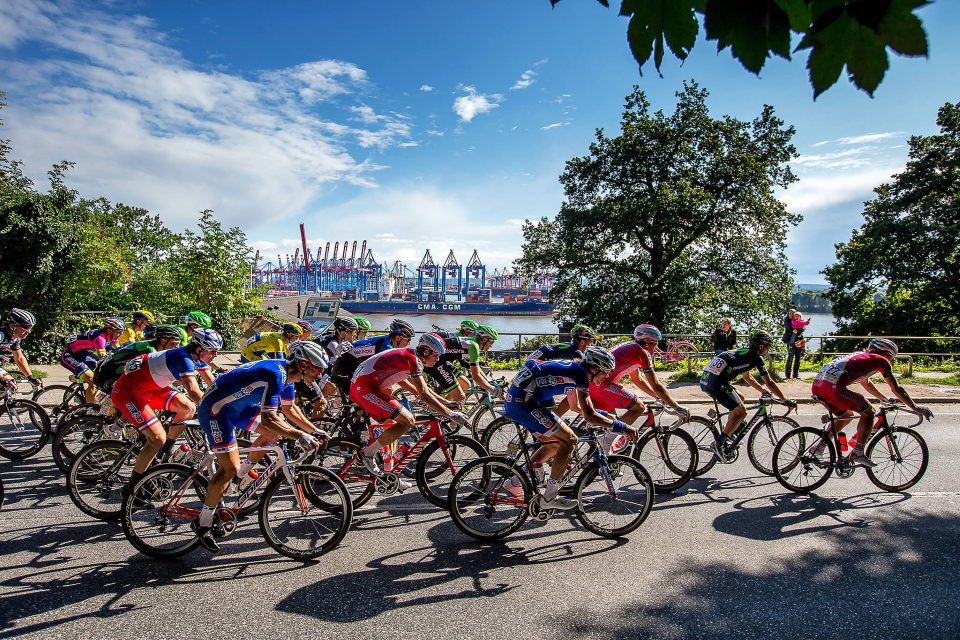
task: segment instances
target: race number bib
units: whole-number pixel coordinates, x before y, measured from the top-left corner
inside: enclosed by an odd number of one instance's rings
[[[721,375],[724,370],[727,366],[727,362],[722,358],[719,357],[715,358],[706,365],[704,369],[705,372],[715,375]]]
[[[124,371],[128,373],[137,371],[142,368],[143,363],[146,359],[139,357],[131,360],[124,366]]]

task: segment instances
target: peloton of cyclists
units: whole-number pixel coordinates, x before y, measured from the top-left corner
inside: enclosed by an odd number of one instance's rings
[[[480,366],[480,355],[491,348],[500,335],[491,325],[479,325],[473,331],[473,337],[469,338],[456,336],[442,337],[445,349],[433,366],[426,367],[424,371],[435,383],[438,394],[450,400],[461,402],[465,399],[464,391],[468,388],[470,383],[460,372],[459,367],[467,368],[474,383],[479,387],[489,392],[495,391],[494,387],[487,379]]]
[[[388,333],[355,341],[351,343],[341,351],[336,360],[332,365],[331,379],[344,397],[350,398],[350,385],[354,373],[364,361],[375,355],[387,350],[408,347],[415,334],[415,330],[411,324],[401,319],[395,319],[389,324]]]

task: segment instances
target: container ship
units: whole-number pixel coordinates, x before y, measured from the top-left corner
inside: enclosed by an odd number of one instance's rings
[[[418,295],[416,291],[411,290],[401,294],[395,293],[389,296],[380,295],[374,292],[368,292],[353,299],[348,295],[341,299],[340,308],[347,312],[362,315],[389,314],[398,315],[433,314],[507,316],[550,316],[554,314],[554,305],[537,290],[518,295],[505,294],[499,299],[494,297],[490,289],[469,290],[464,300],[449,299],[456,296],[444,295],[438,291],[427,291]]]

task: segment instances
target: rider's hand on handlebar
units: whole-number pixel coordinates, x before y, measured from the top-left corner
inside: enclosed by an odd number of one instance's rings
[[[784,403],[791,409],[797,409],[798,405],[798,402],[794,399],[789,399]]]
[[[451,421],[457,424],[462,426],[468,424],[469,420],[467,415],[459,411],[452,411],[449,417]]]
[[[925,406],[919,406],[918,404],[917,408],[918,412],[929,421],[934,415],[931,409]]]
[[[319,446],[319,442],[313,435],[306,433],[302,433],[297,441],[300,446],[306,451],[311,451],[315,449]]]
[[[458,410],[462,407],[462,403],[457,401],[448,400],[443,402],[447,408],[452,409]]]
[[[43,381],[39,378],[35,376],[31,375],[26,378],[35,388],[39,390],[43,390],[44,386]]]

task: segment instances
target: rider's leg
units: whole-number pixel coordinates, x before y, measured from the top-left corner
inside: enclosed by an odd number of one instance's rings
[[[728,436],[734,433],[746,417],[746,410],[743,405],[738,405],[736,408],[730,411],[726,424],[723,430],[724,435]]]
[[[873,426],[876,415],[874,409],[871,404],[866,403],[865,407],[860,411],[860,415],[857,427],[857,441],[854,450],[854,455],[863,453],[863,450]]]
[[[163,409],[166,411],[171,411],[175,413],[167,433],[167,441],[163,448],[164,456],[168,455],[175,445],[177,440],[186,428],[185,421],[193,418],[196,413],[196,405],[185,395],[177,391],[171,391],[165,400]]]
[[[144,435],[146,439],[146,443],[138,456],[134,466],[134,472],[137,474],[143,474],[148,468],[158,452],[160,451],[167,439],[166,434],[163,427],[157,419],[140,429],[140,433]]]
[[[240,467],[239,451],[235,448],[223,453],[216,453],[218,469],[209,482],[204,508],[200,516],[200,527],[211,526],[214,512],[221,500],[224,492],[229,483],[236,475]]]
[[[556,498],[560,487],[560,482],[567,470],[567,464],[577,442],[577,436],[565,425],[561,425],[552,436],[557,439],[558,447],[551,468],[551,473],[543,497],[545,502],[551,502]]]
[[[384,430],[378,438],[370,443],[364,450],[364,456],[373,457],[382,447],[387,447],[396,442],[405,434],[408,432],[415,422],[413,415],[405,408],[400,408],[399,412],[388,422],[384,422],[377,425],[371,425],[371,429],[376,426],[381,426]]]
[[[78,378],[84,385],[85,399],[85,403],[94,403],[96,399],[96,388],[93,383],[93,371],[89,369],[82,372]]]

